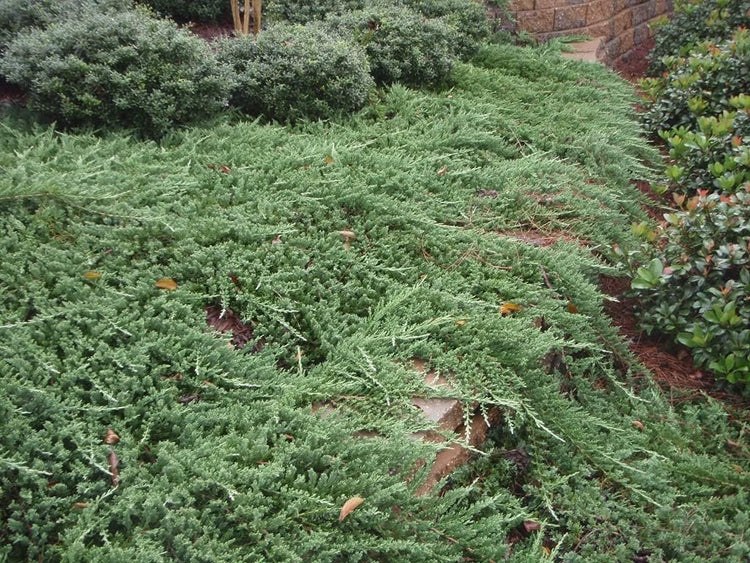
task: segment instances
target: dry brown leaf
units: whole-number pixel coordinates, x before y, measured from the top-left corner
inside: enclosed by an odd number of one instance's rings
[[[175,280],[167,277],[159,279],[155,284],[155,287],[166,290],[176,290],[178,286]]]
[[[88,271],[87,271],[83,274],[85,278],[92,281],[100,279],[102,276],[102,274],[96,271],[90,270]]]
[[[363,503],[365,499],[356,495],[355,497],[352,497],[345,502],[341,509],[339,517],[339,522],[341,522],[353,511]]]
[[[568,301],[567,306],[568,311],[572,314],[577,314],[579,311],[577,307],[572,301]]]
[[[121,437],[111,429],[107,429],[105,434],[104,441],[106,444],[113,445],[119,442]]]
[[[445,166],[443,166],[437,173],[438,176],[442,176],[446,175],[447,171],[447,167]]]
[[[540,525],[538,522],[530,521],[524,521],[523,524],[524,530],[528,533],[530,533],[534,531],[538,531],[540,529]]]
[[[119,484],[119,469],[118,471],[119,464],[119,459],[114,451],[115,450],[110,450],[109,459],[111,477],[112,485],[117,488]]]
[[[461,327],[465,325],[466,324],[466,320],[459,320],[455,323],[457,327]]]
[[[644,427],[643,423],[637,420],[633,420],[635,421],[632,421],[632,425],[636,428],[641,431],[644,431],[645,427]]]
[[[503,315],[508,315],[522,310],[524,308],[517,304],[510,302],[505,302],[501,307],[499,312]]]
[[[549,547],[543,546],[542,545],[542,550],[545,555],[545,556],[549,557],[551,555],[551,551]]]
[[[87,507],[88,505],[88,503],[84,502],[76,502],[72,504],[72,508],[77,509],[83,509]]]

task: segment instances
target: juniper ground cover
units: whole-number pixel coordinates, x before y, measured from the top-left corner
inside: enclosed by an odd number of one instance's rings
[[[424,93],[397,86],[380,92],[367,108],[345,120],[283,126],[227,119],[208,127],[172,134],[158,143],[113,135],[65,134],[28,125],[22,116],[5,115],[0,130],[0,316],[0,514],[0,560],[370,561],[539,560],[741,560],[748,556],[748,444],[742,419],[709,400],[674,408],[648,378],[605,315],[597,276],[614,273],[607,259],[612,244],[631,245],[630,223],[646,219],[631,179],[648,176],[657,155],[648,147],[632,114],[632,89],[604,68],[560,59],[551,51],[487,45],[471,64],[458,65],[453,89]],[[426,469],[415,469],[439,447],[410,437],[430,426],[410,404],[411,396],[434,394],[408,365],[417,357],[449,379],[467,406],[503,412],[483,452],[428,496],[415,496]],[[206,307],[230,310],[245,322],[249,343],[239,350],[206,325]],[[366,500],[342,522],[337,521],[341,505],[355,495]],[[324,417],[310,406],[326,401],[337,413]],[[103,443],[108,428],[120,435],[117,443]]]

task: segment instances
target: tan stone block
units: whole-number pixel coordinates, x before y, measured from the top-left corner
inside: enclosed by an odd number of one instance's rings
[[[535,0],[535,10],[543,10],[550,9],[556,7],[556,0]]]
[[[637,45],[647,40],[650,36],[650,30],[647,23],[644,23],[639,25],[634,28],[634,43]]]
[[[613,0],[595,0],[588,5],[586,20],[587,25],[589,25],[607,20],[613,15]]]
[[[600,23],[588,26],[581,32],[594,38],[601,37],[607,38],[609,33],[610,27],[609,22],[605,21]]]
[[[534,9],[535,0],[511,0],[509,6],[509,10],[512,12],[529,11]]]
[[[563,8],[558,8],[555,10],[554,23],[554,30],[577,30],[586,26],[586,16],[587,8],[584,4],[579,6],[575,6]]]
[[[640,4],[633,7],[631,12],[632,16],[632,24],[635,26],[647,21],[652,17],[650,13],[650,7],[649,3],[643,3],[645,4]]]
[[[619,56],[633,49],[634,45],[634,29],[629,29],[624,32],[620,37],[620,43],[619,47],[620,51]]]
[[[632,28],[632,14],[631,10],[627,10],[624,12],[622,12],[615,16],[613,20],[613,36],[619,36],[626,30]]]
[[[672,2],[669,0],[657,0],[656,3],[654,16],[658,16],[666,13],[672,11]]]
[[[530,33],[539,33],[552,31],[554,27],[555,9],[550,10],[537,10],[526,12],[519,12],[517,15],[517,21],[518,29],[526,31]]]

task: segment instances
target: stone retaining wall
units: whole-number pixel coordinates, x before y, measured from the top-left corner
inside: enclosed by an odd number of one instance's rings
[[[603,58],[609,64],[625,56],[637,45],[649,38],[651,33],[648,25],[659,17],[672,11],[672,0],[510,0],[510,10],[516,18],[516,31],[527,31],[539,40],[544,40],[565,35],[580,34],[605,38]]]

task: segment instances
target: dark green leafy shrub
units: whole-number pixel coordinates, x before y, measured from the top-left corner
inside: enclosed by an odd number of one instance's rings
[[[675,12],[671,18],[656,28],[655,45],[649,56],[651,60],[649,71],[652,75],[662,74],[667,68],[662,59],[668,56],[687,56],[694,47],[704,41],[720,42],[729,39],[737,27],[750,27],[750,0],[682,0],[675,3]]]
[[[637,229],[649,239],[639,250],[627,253],[617,248],[619,255],[633,275],[632,285],[640,300],[641,326],[649,333],[666,333],[692,349],[695,364],[711,369],[719,380],[743,384],[750,390],[750,220],[750,183],[733,195],[702,192],[692,198],[676,197],[682,209],[664,216],[666,221],[655,234],[642,225]]]
[[[400,0],[403,4],[431,19],[438,18],[457,31],[457,42],[453,45],[462,57],[472,56],[478,49],[479,43],[490,36],[490,25],[484,5],[473,0]]]
[[[724,112],[721,116],[699,118],[697,131],[683,126],[659,133],[669,146],[669,154],[673,164],[667,168],[667,174],[671,182],[671,188],[677,192],[694,192],[708,186],[712,186],[722,192],[733,192],[742,187],[750,178],[750,107],[736,112]],[[734,104],[739,105],[744,102],[750,105],[750,96],[743,95],[733,99]]]
[[[319,0],[315,1],[305,0],[266,0],[263,5],[263,9],[269,21],[280,21],[292,23],[306,23],[317,20],[322,20],[331,15],[336,15],[344,12],[362,9],[371,3],[364,0]]]
[[[326,30],[318,25],[277,25],[265,31],[258,36],[223,40],[218,47],[218,56],[221,63],[235,74],[237,81],[231,99],[232,104],[250,114],[263,114],[274,119],[285,120],[328,118],[342,112],[352,112],[364,106],[374,85],[365,53],[358,45]]]
[[[116,11],[128,8],[133,4],[128,0],[0,0],[0,54],[7,45],[19,32],[31,27],[44,27],[61,20],[81,17],[82,13],[95,9],[99,11]]]
[[[708,42],[699,45],[686,57],[668,57],[664,60],[668,70],[663,77],[647,79],[642,82],[645,92],[650,100],[644,120],[648,128],[655,132],[682,125],[695,126],[700,115],[716,115],[731,108],[729,101],[733,96],[750,93],[750,32],[745,29],[738,29],[730,41],[718,45]]]
[[[225,106],[231,80],[218,67],[214,56],[203,41],[169,21],[155,18],[145,11],[137,10],[110,15],[92,12],[84,18],[66,21],[43,30],[33,30],[19,35],[9,46],[0,68],[8,80],[28,90],[30,106],[66,126],[133,127],[148,135],[160,135],[170,128],[215,113]]]
[[[205,22],[217,21],[230,15],[230,0],[141,0],[142,3],[152,8],[160,14],[164,16],[168,16],[179,22],[194,21]]]
[[[378,84],[388,84],[398,82],[413,86],[433,86],[447,82],[456,57],[454,46],[458,35],[456,30],[440,20],[430,20],[408,8],[377,6],[327,19],[327,25],[344,35],[354,37],[355,41],[364,47],[370,62],[372,74]]]

